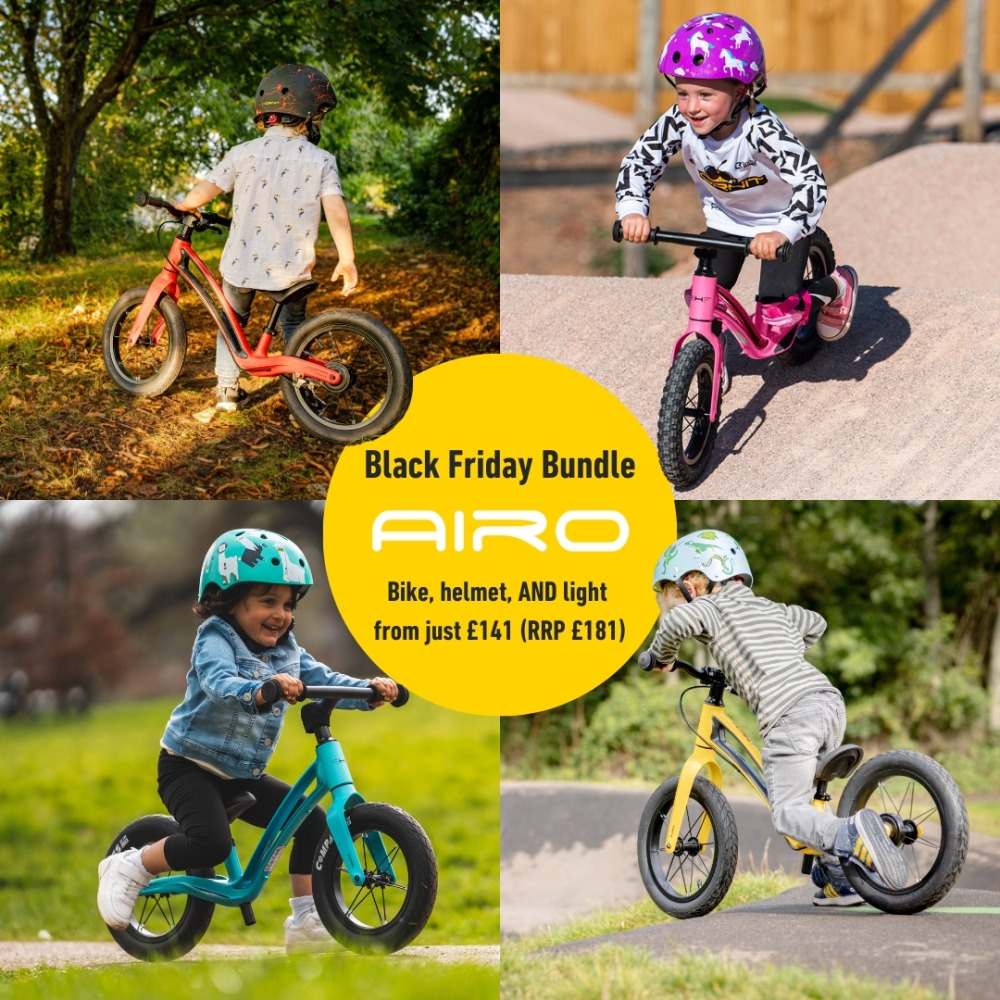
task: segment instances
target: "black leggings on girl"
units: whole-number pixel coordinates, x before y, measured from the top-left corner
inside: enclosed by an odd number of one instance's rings
[[[231,845],[230,825],[226,813],[226,804],[236,792],[249,791],[257,798],[256,804],[241,815],[240,819],[260,828],[265,827],[287,795],[290,785],[266,774],[257,779],[225,779],[206,770],[190,760],[161,750],[158,765],[158,792],[166,807],[180,825],[182,832],[168,837],[163,850],[172,871],[220,866],[228,856]],[[306,818],[293,839],[289,867],[290,875],[311,874],[315,850],[326,829],[325,812],[317,806]]]

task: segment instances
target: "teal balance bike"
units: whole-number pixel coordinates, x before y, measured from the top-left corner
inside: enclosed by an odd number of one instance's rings
[[[130,925],[122,931],[108,930],[127,953],[142,960],[172,959],[191,951],[208,929],[216,905],[240,907],[247,926],[256,923],[251,903],[259,896],[279,857],[309,813],[328,793],[333,797],[327,812],[327,832],[317,847],[312,870],[315,905],[328,932],[343,946],[355,952],[394,952],[408,945],[426,926],[437,896],[437,866],[431,843],[419,823],[401,809],[381,802],[366,802],[356,790],[340,744],[330,733],[330,715],[339,699],[377,700],[382,697],[375,689],[344,686],[309,687],[304,689],[300,699],[317,699],[304,706],[301,715],[305,730],[316,737],[315,759],[298,779],[263,832],[244,870],[234,844],[225,863],[225,877],[210,869],[171,872],[153,879],[140,893]],[[145,846],[181,830],[176,821],[169,815],[149,815],[133,821],[114,838],[107,854]],[[256,802],[251,792],[236,793],[226,805],[230,823]],[[262,689],[265,701],[273,704],[280,699],[280,687],[268,680]],[[403,687],[393,704],[400,708],[409,698]]]

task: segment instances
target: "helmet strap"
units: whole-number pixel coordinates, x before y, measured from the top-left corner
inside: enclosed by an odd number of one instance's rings
[[[306,136],[309,142],[314,145],[318,145],[321,133],[319,123],[314,119],[310,119],[307,125]]]
[[[690,603],[694,600],[689,589],[682,580],[678,580],[677,583],[678,588],[687,603]]]

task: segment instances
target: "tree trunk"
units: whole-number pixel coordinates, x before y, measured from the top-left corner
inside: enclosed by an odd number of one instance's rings
[[[939,500],[929,500],[924,503],[922,541],[922,551],[925,586],[924,606],[925,626],[930,629],[937,626],[940,620],[942,611],[942,601],[940,579],[938,566],[937,533],[939,513]]]
[[[40,241],[36,249],[36,256],[43,259],[77,252],[72,233],[73,209],[73,193],[77,163],[83,136],[73,129],[64,125],[53,123],[48,130],[45,143],[45,166],[43,186],[44,193]]]
[[[991,641],[988,656],[987,692],[988,698],[988,729],[993,734],[1000,733],[1000,599],[995,604],[995,615]]]

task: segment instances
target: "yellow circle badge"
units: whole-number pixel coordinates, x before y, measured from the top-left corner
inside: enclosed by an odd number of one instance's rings
[[[539,358],[502,354],[470,357],[434,367],[416,377],[412,402],[404,420],[381,439],[344,449],[333,475],[325,511],[324,546],[327,573],[337,605],[354,637],[381,670],[425,698],[447,708],[485,715],[515,715],[547,709],[584,694],[624,664],[644,640],[657,615],[650,577],[658,556],[677,537],[673,498],[648,433],[610,392],[572,369]]]

